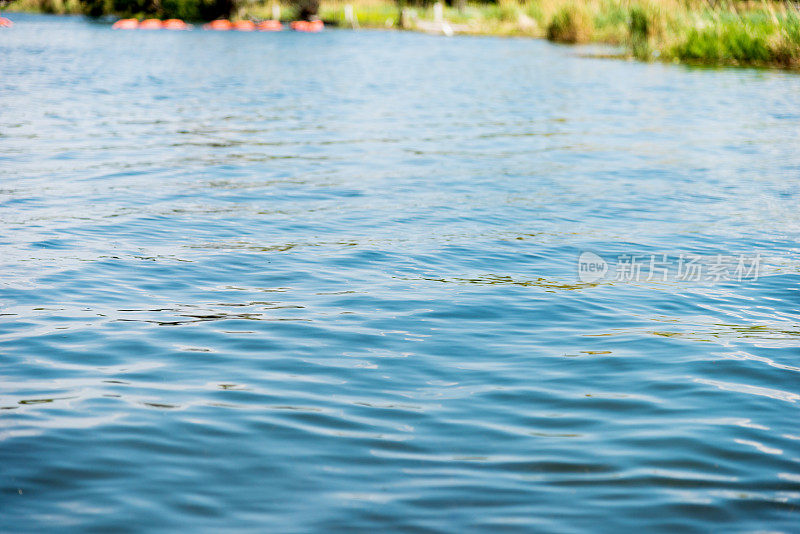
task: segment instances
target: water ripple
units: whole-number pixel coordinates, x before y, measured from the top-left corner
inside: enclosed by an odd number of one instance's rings
[[[499,529],[515,531],[796,531],[800,489],[798,356],[800,347],[800,261],[798,76],[778,72],[700,69],[587,58],[541,41],[437,37],[407,33],[326,31],[318,35],[193,32],[121,32],[77,18],[17,15],[15,29],[0,34],[0,168],[0,528],[3,532],[217,530],[465,532]],[[764,269],[758,280],[709,284],[649,281],[578,281],[575,262],[582,251],[617,254],[761,254]]]

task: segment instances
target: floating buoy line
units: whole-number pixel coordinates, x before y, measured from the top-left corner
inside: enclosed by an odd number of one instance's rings
[[[246,32],[257,31],[284,31],[284,25],[278,20],[267,20],[256,23],[250,20],[231,21],[226,19],[218,19],[202,25],[203,30],[218,31],[242,31]],[[165,20],[155,19],[147,19],[141,20],[130,18],[116,20],[111,29],[124,30],[191,30],[193,26],[179,19],[169,19]],[[293,31],[313,33],[322,31],[324,27],[323,21],[319,20],[311,21],[292,21],[289,26]],[[0,18],[0,26],[2,26],[2,21],[7,19]]]
[[[153,18],[140,20],[132,18],[123,18],[113,23],[112,30],[189,30],[194,27],[180,19],[170,19],[162,20]],[[257,23],[250,20],[231,21],[226,19],[218,19],[203,25],[203,30],[222,31],[262,31],[271,32],[284,30],[284,26],[280,21],[275,19],[262,21]],[[322,20],[304,21],[292,21],[289,26],[293,31],[315,33],[323,30],[324,24]],[[14,23],[5,17],[0,17],[0,28],[8,28],[13,27]]]

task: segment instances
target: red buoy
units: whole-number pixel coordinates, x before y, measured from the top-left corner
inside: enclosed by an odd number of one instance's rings
[[[308,21],[300,21],[295,21],[290,24],[291,28],[296,31],[303,32],[318,32],[322,30],[325,24],[320,20]]]
[[[260,22],[257,26],[258,31],[281,31],[284,29],[283,26],[279,20],[267,20]]]
[[[145,19],[138,24],[138,29],[149,30],[154,30],[162,28],[162,22],[158,19]]]
[[[118,29],[129,30],[136,29],[139,24],[138,20],[134,19],[119,19],[112,25],[112,29]]]
[[[191,26],[183,21],[179,19],[168,19],[163,21],[163,28],[170,30],[187,30],[191,28]]]
[[[218,19],[204,25],[203,28],[208,30],[223,31],[231,30],[231,26],[232,26],[230,21],[225,19]]]
[[[255,31],[256,27],[255,23],[249,20],[238,20],[232,24],[232,29],[238,31]]]

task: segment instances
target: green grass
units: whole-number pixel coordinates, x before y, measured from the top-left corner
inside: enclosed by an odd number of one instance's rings
[[[353,3],[357,6],[355,11],[359,26],[380,28],[389,27],[398,27],[400,10],[394,2],[379,2],[377,3],[367,3],[361,4]],[[347,26],[344,16],[344,6],[346,2],[322,2],[319,17],[327,23]]]
[[[796,68],[800,67],[800,20],[796,13],[790,12],[777,15],[766,11],[755,11],[744,14],[723,13],[713,19],[701,18],[698,24],[688,27],[681,39],[665,51],[666,56],[688,61],[721,64],[772,64]]]
[[[569,43],[583,43],[591,41],[594,33],[595,24],[593,18],[584,5],[576,2],[562,7],[551,19],[547,27],[547,38],[554,41]]]
[[[15,12],[34,12],[54,14],[81,14],[81,6],[78,0],[17,0],[3,8],[4,11]]]

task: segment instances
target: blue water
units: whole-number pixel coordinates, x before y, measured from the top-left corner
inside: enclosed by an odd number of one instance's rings
[[[15,15],[16,27],[0,32],[0,532],[169,531],[331,532],[628,531],[800,532],[800,75],[770,71],[701,69],[586,57],[582,50],[534,40],[430,36],[412,33],[327,31],[318,35],[190,32],[120,32],[76,18]],[[585,250],[609,260],[625,254],[761,255],[761,276],[741,281],[579,280],[577,260]]]

